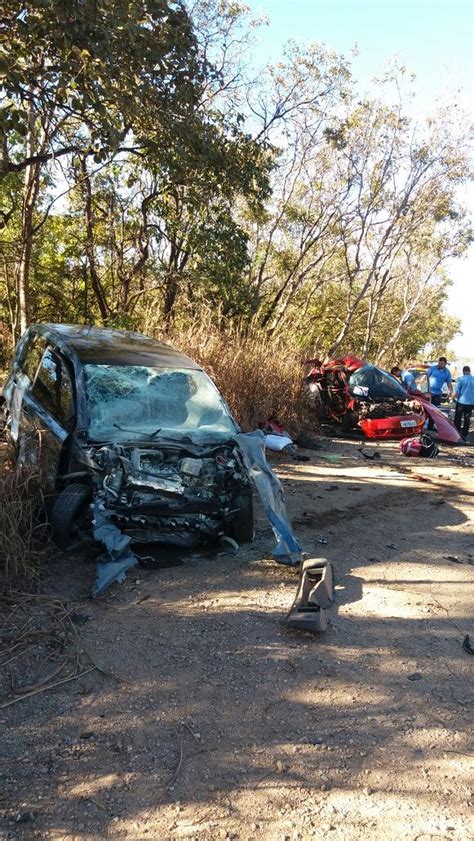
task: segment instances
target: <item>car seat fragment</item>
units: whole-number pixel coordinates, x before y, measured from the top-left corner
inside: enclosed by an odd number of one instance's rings
[[[265,434],[265,446],[266,448],[276,452],[280,452],[293,444],[293,440],[288,434],[284,433],[280,434],[271,433],[269,434]]]
[[[288,454],[297,461],[309,461],[310,457],[299,452],[297,446],[292,439],[287,433],[278,434],[274,433],[269,434],[265,432],[265,448],[277,452],[284,452]]]
[[[327,559],[306,559],[302,564],[296,596],[292,606],[284,621],[288,627],[303,630],[318,632],[326,630],[328,622],[324,609],[330,606],[333,601],[333,577],[332,566]]]
[[[244,463],[258,493],[264,510],[269,520],[277,542],[272,554],[278,562],[294,566],[300,564],[302,550],[293,532],[286,510],[282,486],[279,480],[267,462],[264,451],[265,437],[261,430],[257,430],[251,433],[241,433],[236,435],[235,439],[240,449]]]

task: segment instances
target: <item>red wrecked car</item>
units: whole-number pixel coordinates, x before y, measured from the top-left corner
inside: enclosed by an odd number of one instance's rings
[[[367,438],[391,438],[400,439],[421,433],[427,418],[431,418],[436,426],[440,440],[456,443],[461,440],[458,432],[441,411],[429,403],[429,396],[420,392],[409,394],[400,382],[389,373],[354,356],[350,355],[323,363],[319,360],[309,360],[312,367],[305,380],[320,419],[341,424],[344,431],[360,428]]]

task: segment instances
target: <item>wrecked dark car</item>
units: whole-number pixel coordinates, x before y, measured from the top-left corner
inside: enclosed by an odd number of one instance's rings
[[[196,362],[165,344],[134,332],[88,327],[45,324],[31,326],[17,345],[12,371],[3,391],[3,399],[7,434],[14,444],[19,462],[39,466],[49,504],[49,515],[55,540],[63,549],[93,530],[94,538],[106,546],[111,560],[131,558],[130,544],[169,543],[188,548],[229,536],[239,543],[253,539],[253,512],[251,484],[234,436],[240,431],[217,388]]]
[[[358,428],[368,438],[399,438],[420,433],[426,420],[422,403],[417,398],[410,396],[399,382],[387,372],[354,356],[347,356],[323,363],[318,360],[310,361],[313,367],[307,376],[306,381],[320,418],[333,423],[340,423],[344,432]]]

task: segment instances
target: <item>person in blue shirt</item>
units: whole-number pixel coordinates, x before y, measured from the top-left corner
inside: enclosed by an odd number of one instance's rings
[[[427,374],[429,381],[429,385],[431,396],[431,401],[434,406],[441,406],[442,394],[443,386],[447,385],[450,398],[451,398],[453,393],[451,373],[447,367],[447,362],[446,357],[442,356],[438,359],[438,364],[429,368]]]
[[[401,380],[403,385],[404,385],[408,392],[410,392],[417,389],[414,375],[409,371],[402,370],[401,375]]]
[[[466,439],[469,433],[471,414],[474,407],[474,377],[469,366],[463,366],[463,375],[456,381],[455,390],[455,398],[456,404],[454,424],[462,436]]]
[[[399,366],[395,366],[390,371],[391,375],[398,379],[408,392],[416,389],[415,376],[408,371],[401,370]]]

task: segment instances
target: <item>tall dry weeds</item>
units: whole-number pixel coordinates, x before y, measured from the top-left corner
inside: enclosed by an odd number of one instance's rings
[[[216,384],[228,403],[234,415],[244,431],[256,429],[258,422],[274,416],[294,434],[311,430],[315,422],[308,410],[308,406],[302,390],[304,371],[300,349],[295,346],[270,337],[257,329],[244,332],[224,326],[219,329],[213,326],[210,318],[182,329],[176,329],[165,337],[151,323],[146,331],[158,338],[163,338],[200,363]]]
[[[35,587],[39,580],[42,551],[46,537],[46,529],[40,479],[37,472],[30,469],[14,470],[7,460],[3,467],[0,484],[0,592],[7,593],[21,586]]]

